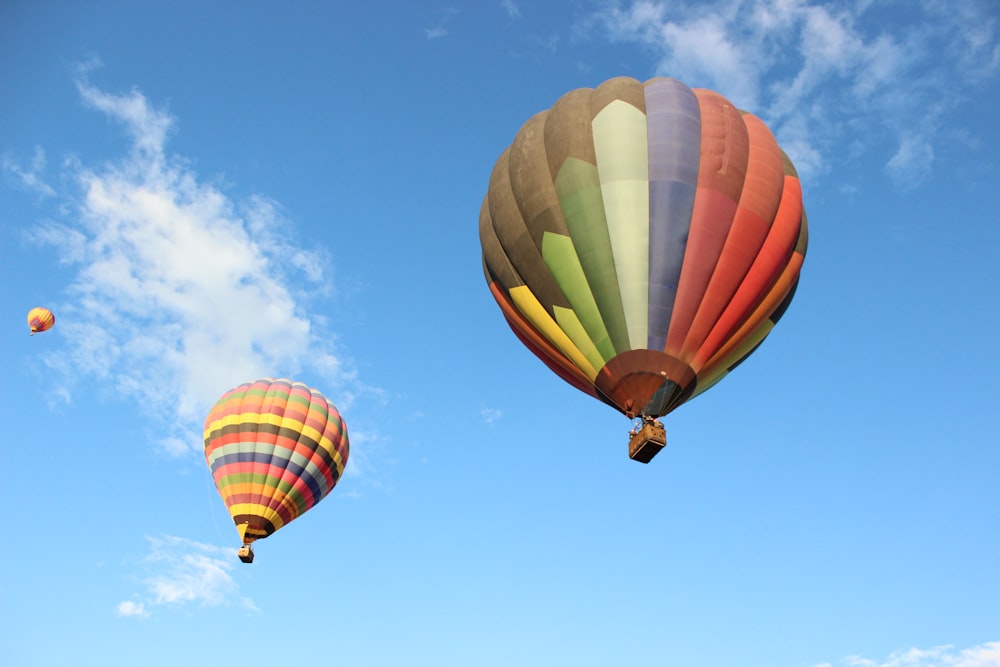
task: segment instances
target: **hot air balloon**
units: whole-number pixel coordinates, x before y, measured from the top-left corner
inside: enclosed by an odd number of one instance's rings
[[[49,309],[42,307],[37,307],[32,309],[28,312],[27,319],[30,329],[30,335],[50,329],[54,324],[55,319],[53,314]]]
[[[573,90],[527,121],[495,164],[480,212],[480,236],[485,276],[491,292],[511,329],[524,345],[565,381],[636,420],[628,450],[631,458],[647,463],[667,442],[660,418],[712,386],[757,348],[782,315],[793,297],[807,246],[807,224],[796,170],[764,123],[711,90],[693,89],[672,78],[657,78],[644,82],[621,76],[594,88]]]
[[[349,456],[349,442],[346,426],[335,406],[316,390],[291,380],[266,378],[240,385],[222,395],[205,419],[204,434],[206,459],[219,492],[234,521],[243,544],[237,554],[243,562],[253,562],[252,542],[269,536],[313,507],[331,491],[341,477]]]

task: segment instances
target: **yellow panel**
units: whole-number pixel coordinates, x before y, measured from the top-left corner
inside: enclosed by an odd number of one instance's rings
[[[526,285],[511,288],[510,295],[512,300],[521,314],[558,349],[584,374],[592,381],[596,378],[598,371],[549,314]]]
[[[274,526],[276,530],[283,526],[283,521],[275,510],[252,503],[238,503],[229,507],[230,516],[248,515],[257,516],[268,521]]]
[[[206,431],[206,438],[210,436],[212,431],[220,429],[228,425],[251,424],[265,424],[288,428],[294,431],[302,433],[315,441],[319,441],[322,436],[321,432],[310,426],[305,424],[294,417],[266,413],[262,414],[254,412],[242,412],[237,414],[229,415],[214,421]]]
[[[252,492],[252,484],[248,482],[242,482],[240,483],[232,483],[219,490],[223,493],[223,498],[227,498],[239,494],[246,494]]]
[[[320,444],[323,449],[330,453],[330,454],[338,472],[338,478],[343,472],[346,464],[341,455],[340,451],[335,448],[333,443],[329,438],[324,438]]]
[[[605,360],[596,347],[577,316],[573,310],[556,306],[554,309],[556,321],[565,334],[569,337],[591,364],[595,368],[603,367]]]

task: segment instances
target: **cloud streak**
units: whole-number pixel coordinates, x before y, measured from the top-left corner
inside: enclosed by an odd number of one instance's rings
[[[480,415],[485,424],[492,425],[499,421],[503,414],[502,410],[486,407],[480,407]]]
[[[950,645],[934,647],[929,649],[912,648],[893,653],[884,660],[875,660],[855,655],[847,657],[837,663],[823,663],[814,667],[832,667],[836,664],[847,667],[1000,667],[1000,642],[990,642],[960,650]]]
[[[277,203],[259,195],[236,201],[215,185],[201,180],[180,156],[171,155],[165,147],[176,122],[170,115],[153,107],[138,89],[121,95],[105,92],[81,77],[76,83],[83,103],[123,125],[129,137],[126,155],[96,168],[71,160],[67,170],[80,191],[64,197],[71,213],[59,221],[43,223],[33,231],[34,240],[56,247],[61,262],[77,269],[69,290],[71,301],[60,309],[60,330],[72,353],[52,355],[46,361],[67,383],[58,391],[71,402],[75,383],[82,378],[97,379],[108,392],[134,401],[172,426],[159,443],[164,451],[176,455],[199,449],[201,419],[219,395],[234,385],[262,376],[293,376],[305,367],[324,382],[324,394],[338,397],[339,408],[349,401],[351,377],[318,321],[310,316],[309,301],[328,294],[328,261],[322,252],[294,244],[292,229]],[[40,185],[44,153],[33,159],[34,182]]]
[[[953,4],[932,0],[890,4],[863,2],[829,4],[806,0],[720,0],[683,7],[657,0],[609,3],[596,17],[612,40],[639,45],[654,55],[657,75],[674,76],[690,84],[720,90],[742,108],[752,110],[769,123],[801,172],[807,175],[824,172],[858,155],[843,149],[847,137],[862,137],[853,147],[876,146],[886,173],[902,187],[913,187],[931,175],[948,113],[968,99],[971,90],[1000,74],[999,17],[985,0],[956,0]],[[906,20],[885,21],[884,11],[897,12]]]
[[[130,600],[120,602],[116,610],[118,615],[122,617],[148,618],[151,614],[146,609],[144,604],[135,602]]]
[[[429,28],[424,29],[425,36],[429,40],[439,39],[447,36],[449,33],[447,26],[453,17],[459,13],[458,9],[454,7],[448,7],[441,11],[439,20]]]
[[[140,580],[145,588],[144,601],[126,600],[118,604],[115,612],[122,617],[147,618],[153,614],[151,608],[166,606],[175,607],[192,603],[210,607],[235,605],[256,611],[257,607],[252,600],[241,595],[238,585],[231,575],[231,571],[234,566],[232,549],[227,549],[174,536],[165,536],[158,538],[147,538],[150,550],[141,565],[151,572]]]
[[[18,182],[24,187],[44,197],[54,197],[58,193],[42,179],[46,166],[46,157],[44,149],[37,145],[29,165],[23,166],[9,155],[5,155],[1,163],[4,170],[14,175]]]

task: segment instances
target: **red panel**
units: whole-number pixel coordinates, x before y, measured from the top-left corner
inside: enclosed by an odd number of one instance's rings
[[[750,144],[746,178],[738,208],[719,260],[685,341],[680,358],[690,363],[733,296],[753,263],[767,236],[781,199],[785,179],[780,149],[766,126],[754,116],[745,116]]]
[[[743,339],[757,329],[781,304],[792,289],[799,274],[804,257],[798,253],[794,253],[791,260],[771,290],[753,313],[726,343],[703,367],[707,369],[724,360],[727,355],[740,344]]]
[[[784,189],[779,207],[769,233],[754,262],[740,286],[691,361],[691,366],[700,374],[709,358],[715,356],[729,340],[766,294],[787,264],[797,241],[801,227],[802,213],[801,188],[798,178],[787,175],[784,180]]]
[[[737,207],[737,203],[718,192],[705,190],[699,187],[696,194],[691,228],[681,271],[678,289],[666,341],[665,353],[680,358],[683,345],[716,265]]]

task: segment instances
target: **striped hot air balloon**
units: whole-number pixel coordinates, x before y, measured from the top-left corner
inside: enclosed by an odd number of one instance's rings
[[[797,172],[763,121],[740,110],[720,94],[662,77],[643,82],[623,77],[610,80],[593,89],[574,90],[528,121],[496,162],[480,213],[480,236],[487,284],[510,326],[521,342],[564,380],[629,416],[654,421],[715,384],[759,345],[784,312],[794,294],[807,246],[807,225]]]
[[[312,508],[334,488],[343,473],[349,454],[349,443],[346,425],[334,405],[316,390],[291,380],[266,378],[243,384],[223,394],[207,416],[204,428],[205,455],[215,483],[236,525],[243,545],[238,555],[246,562],[252,562],[253,553],[249,546],[253,541],[267,537]]]
[[[53,314],[49,309],[42,307],[37,307],[32,309],[28,312],[27,319],[30,329],[30,335],[50,329],[54,324],[55,319]]]

